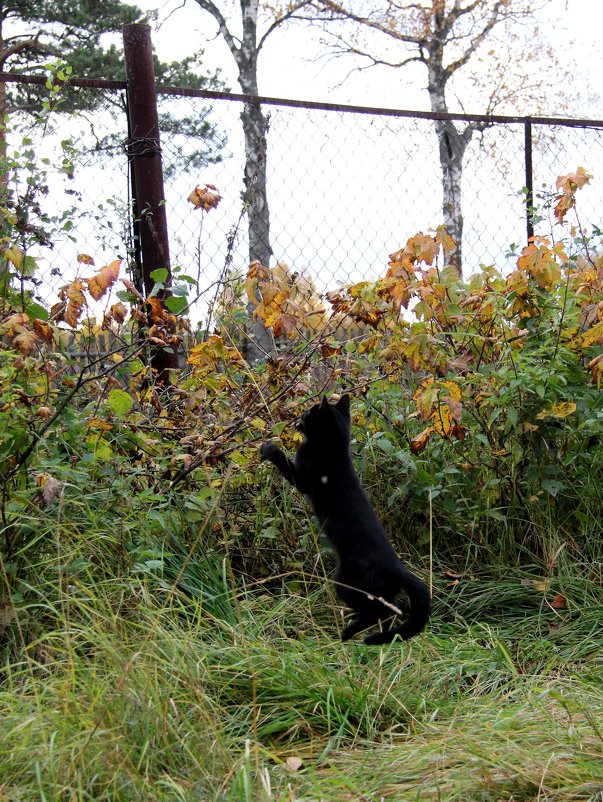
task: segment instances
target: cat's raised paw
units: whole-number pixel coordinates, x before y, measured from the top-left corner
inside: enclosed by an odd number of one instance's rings
[[[260,453],[260,461],[269,460],[278,452],[280,451],[279,447],[272,441],[266,441],[261,443],[259,451]]]

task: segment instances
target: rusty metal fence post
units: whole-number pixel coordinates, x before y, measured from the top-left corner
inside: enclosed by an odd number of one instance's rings
[[[145,24],[128,24],[123,27],[124,56],[126,76],[127,109],[130,137],[127,148],[132,170],[134,193],[134,216],[137,221],[137,229],[142,260],[142,277],[145,295],[147,299],[154,288],[155,282],[151,275],[153,271],[162,268],[167,270],[167,277],[163,284],[167,287],[171,286],[171,275],[160,140],[160,135],[150,32],[150,27]],[[154,348],[151,357],[151,365],[156,372],[159,383],[169,385],[169,370],[178,370],[178,354],[171,349]],[[162,290],[157,296],[164,299],[170,290]]]
[[[526,209],[527,237],[528,244],[534,236],[534,225],[533,221],[534,203],[533,182],[532,125],[531,120],[527,118],[524,125],[525,161],[525,181],[526,195],[525,199]]]

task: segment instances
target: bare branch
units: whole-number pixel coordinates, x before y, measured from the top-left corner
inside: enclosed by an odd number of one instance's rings
[[[5,47],[0,52],[0,67],[3,67],[7,60],[11,58],[15,54],[26,51],[35,51],[51,55],[55,55],[57,51],[39,41],[39,33],[34,36],[26,39],[20,39]]]
[[[218,23],[220,36],[222,35],[234,58],[238,60],[241,42],[231,34],[226,21],[222,13],[212,0],[195,0],[202,10],[207,11],[215,20]]]
[[[287,12],[281,16],[277,17],[261,37],[257,47],[257,52],[260,51],[266,40],[273,31],[287,22],[296,19],[310,21],[312,19],[305,16],[298,16],[298,14],[301,10],[312,6],[314,0],[300,0],[302,1],[289,8]]]

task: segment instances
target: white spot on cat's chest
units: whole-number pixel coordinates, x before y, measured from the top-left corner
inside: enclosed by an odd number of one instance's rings
[[[326,485],[328,482],[328,476],[324,475],[320,477],[320,480],[323,485]]]

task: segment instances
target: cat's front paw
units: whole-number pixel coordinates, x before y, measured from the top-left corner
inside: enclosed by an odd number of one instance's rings
[[[272,441],[264,441],[260,446],[260,460],[263,461],[268,460],[272,460],[276,454],[278,454],[280,451],[279,447]]]

